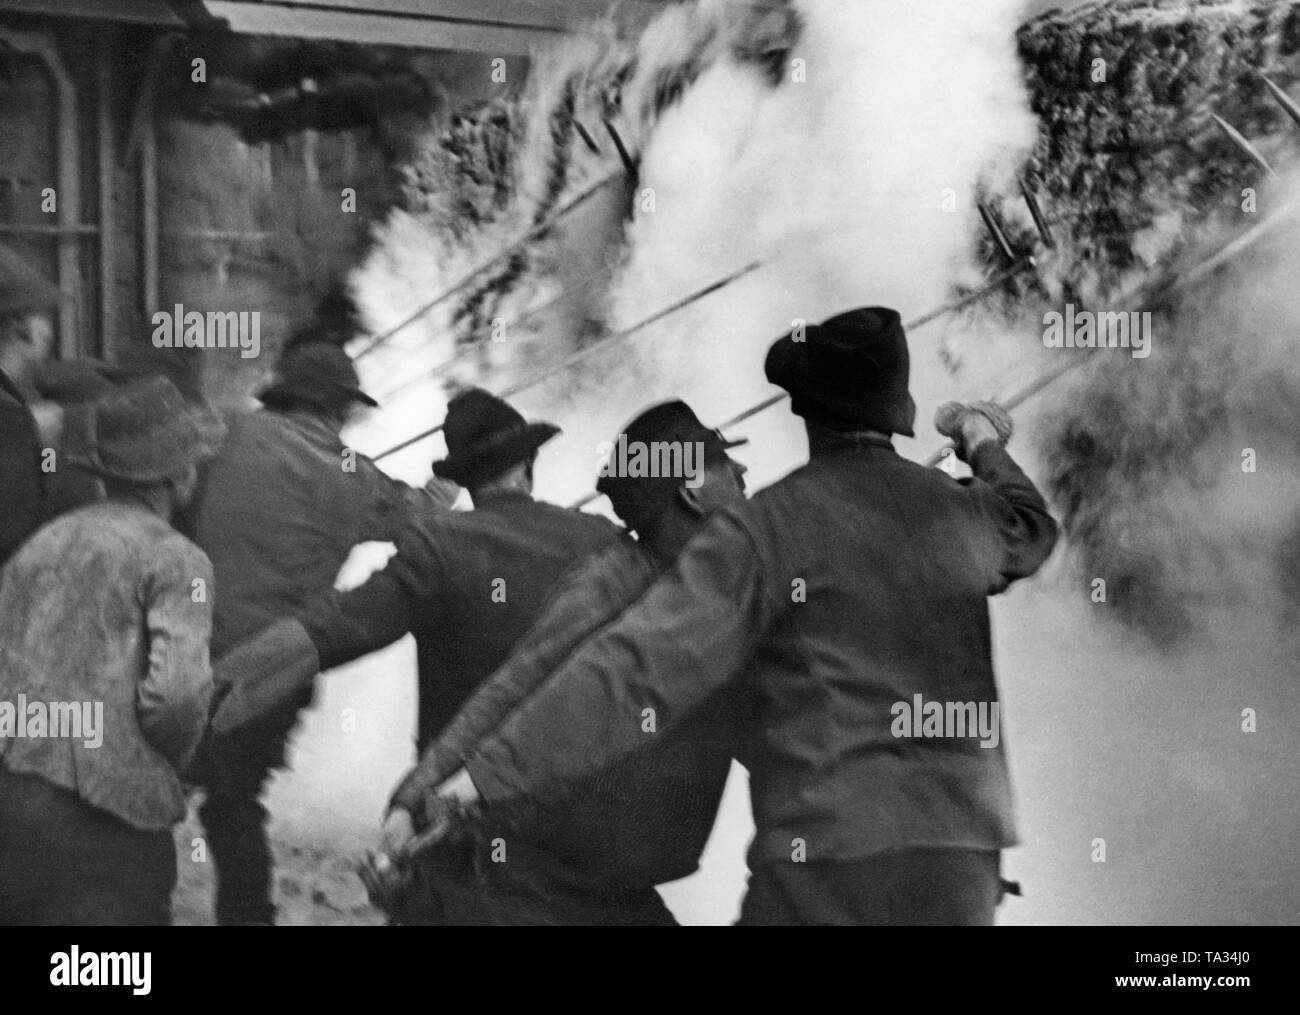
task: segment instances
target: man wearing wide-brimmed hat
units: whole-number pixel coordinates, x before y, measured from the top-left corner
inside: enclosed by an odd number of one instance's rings
[[[439,794],[463,805],[486,802],[488,814],[529,796],[540,801],[645,745],[637,718],[654,707],[660,732],[678,728],[718,691],[742,682],[757,696],[746,756],[756,831],[749,853],[751,877],[741,924],[990,924],[1000,892],[999,852],[1016,841],[992,664],[987,598],[1039,569],[1054,545],[1057,530],[1040,494],[1003,449],[1009,421],[996,407],[956,407],[943,413],[942,431],[955,437],[976,478],[963,483],[898,456],[890,435],[913,433],[914,404],[908,392],[909,352],[897,312],[863,307],[777,341],[767,354],[767,376],[788,391],[808,433],[811,462],[740,506],[721,511],[638,603],[573,654],[541,693],[529,699],[467,762],[468,777],[446,782]],[[966,721],[946,727],[930,722],[935,708]],[[924,710],[927,722],[900,723],[900,710]]]
[[[479,861],[495,923],[513,925],[672,925],[675,921],[655,888],[694,873],[712,828],[735,749],[735,727],[744,710],[743,692],[725,691],[669,735],[648,737],[646,746],[625,761],[570,787],[554,807],[510,816],[500,831],[512,846],[508,864]],[[617,435],[596,486],[631,531],[610,548],[575,566],[551,593],[549,606],[499,669],[482,684],[393,794],[391,827],[424,827],[430,817],[423,812],[424,799],[461,768],[479,744],[490,739],[509,715],[542,686],[576,648],[633,604],[718,509],[744,501],[744,467],[728,454],[745,440],[730,441],[703,425],[685,401],[673,400],[646,408]],[[653,453],[684,468],[626,467],[631,455]],[[578,690],[573,721],[585,725],[581,710],[587,701]],[[386,848],[399,854],[406,843],[400,832]]]
[[[167,924],[177,869],[171,830],[186,809],[178,772],[187,764],[205,727],[212,685],[209,655],[213,586],[211,565],[202,551],[168,524],[196,487],[196,463],[211,453],[221,434],[216,418],[191,408],[171,383],[157,376],[117,389],[96,404],[94,450],[73,463],[103,479],[109,499],[66,513],[38,530],[0,571],[0,924]]]
[[[218,737],[253,723],[314,678],[317,670],[333,668],[391,644],[409,632],[415,635],[418,667],[417,747],[424,750],[480,682],[498,666],[544,608],[550,588],[569,566],[614,542],[620,531],[607,520],[540,502],[532,497],[534,463],[540,447],[560,431],[552,424],[528,421],[507,402],[473,387],[451,399],[444,428],[448,455],[433,465],[435,474],[468,489],[475,510],[430,516],[399,534],[395,557],[359,589],[329,597],[319,605],[278,622],[219,662],[235,683],[212,720]],[[445,850],[429,857],[405,922],[454,923],[487,922],[476,887],[472,854]]]
[[[213,638],[214,660],[273,620],[300,609],[332,589],[353,547],[368,541],[391,541],[418,516],[448,508],[455,490],[419,491],[386,475],[371,460],[344,445],[341,431],[358,409],[378,404],[361,389],[356,369],[342,347],[325,340],[325,328],[313,319],[291,334],[272,384],[258,395],[265,408],[229,417],[229,434],[219,454],[205,467],[192,521],[193,538],[212,560],[218,589]],[[261,795],[274,769],[284,765],[288,735],[312,697],[311,685],[220,751],[205,746],[189,776],[207,790],[200,812],[216,868],[216,916],[219,924],[273,924],[272,859]]]

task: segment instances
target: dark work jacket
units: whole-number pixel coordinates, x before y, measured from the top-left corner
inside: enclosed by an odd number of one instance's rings
[[[621,531],[606,519],[539,502],[526,495],[504,492],[479,499],[473,511],[428,513],[397,536],[397,554],[360,588],[336,595],[301,618],[319,654],[321,669],[328,669],[382,648],[411,632],[417,644],[419,694],[417,744],[422,751],[446,725],[477,686],[500,665],[545,608],[551,588],[570,566],[613,543]]]
[[[669,734],[643,724],[645,745],[630,756],[567,788],[564,798],[548,808],[525,808],[505,820],[515,834],[563,861],[587,887],[599,890],[641,890],[693,874],[712,830],[736,745],[735,728],[740,718],[738,694],[727,690]],[[571,569],[551,592],[549,606],[499,669],[481,685],[439,737],[425,750],[420,762],[394,794],[394,804],[418,814],[425,794],[457,771],[479,741],[487,737],[549,677],[580,644],[636,602],[667,565],[629,535],[615,545]]]
[[[219,454],[204,466],[191,520],[183,526],[212,561],[216,582],[215,615],[212,648],[214,660],[273,620],[301,609],[332,590],[339,573],[353,547],[367,541],[393,541],[404,526],[409,512],[432,498],[387,476],[372,461],[358,454],[352,461],[355,468],[344,470],[344,443],[327,423],[306,413],[263,410],[229,416],[227,433]]]
[[[747,746],[756,834],[750,852],[751,867],[791,859],[853,859],[910,847],[1000,849],[1016,841],[1003,740],[984,748],[976,736],[908,737],[895,735],[896,706],[922,694],[924,702],[996,703],[987,597],[1039,569],[1053,547],[1057,530],[1039,493],[1005,451],[990,441],[978,446],[971,459],[975,479],[962,482],[899,457],[885,440],[815,447],[809,463],[743,505],[718,513],[641,600],[572,654],[558,673],[480,746],[465,766],[489,806],[524,797],[546,799],[641,747],[640,714],[655,707],[661,730],[680,724],[720,689],[742,682],[757,698]]]
[[[0,369],[0,567],[4,564],[26,538],[34,531],[44,518],[45,486],[40,466],[41,450],[35,422],[24,395],[18,386],[4,371]]]

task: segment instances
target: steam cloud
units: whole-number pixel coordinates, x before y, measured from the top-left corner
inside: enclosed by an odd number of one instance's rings
[[[527,413],[554,419],[566,429],[538,463],[539,495],[562,503],[587,492],[597,469],[595,448],[646,402],[682,395],[709,421],[720,421],[771,393],[760,369],[765,346],[798,319],[816,320],[859,304],[895,305],[910,319],[984,278],[974,200],[983,191],[1007,192],[1035,136],[1014,47],[1019,3],[802,0],[792,5],[718,2],[671,7],[639,40],[617,40],[607,29],[569,42],[536,66],[524,117],[507,129],[509,155],[480,226],[451,228],[454,203],[396,214],[380,233],[375,253],[353,284],[372,331],[386,329],[537,220],[536,214],[616,168],[608,143],[598,157],[555,126],[570,112],[591,127],[610,114],[641,159],[637,189],[613,190],[531,248],[475,296],[432,313],[366,362],[367,382],[382,386],[471,349],[446,376],[406,388],[355,437],[358,446],[375,450],[441,420],[447,380],[498,389],[756,259],[762,269],[582,367],[513,399]],[[995,637],[1026,847],[1009,854],[1007,875],[1025,880],[1027,896],[1003,911],[1010,922],[1286,919],[1295,915],[1296,857],[1276,854],[1294,832],[1296,763],[1278,741],[1297,715],[1293,669],[1271,622],[1223,608],[1229,589],[1247,588],[1270,557],[1272,588],[1284,585],[1277,550],[1295,528],[1295,369],[1287,358],[1294,299],[1276,280],[1295,266],[1288,256],[1245,288],[1219,288],[1163,326],[1177,333],[1147,361],[1101,362],[1058,390],[1040,430],[1033,414],[1018,421],[1048,458],[1048,477],[1072,527],[1076,557],[994,604]],[[275,792],[335,824],[369,820],[406,764],[413,663],[406,647],[326,680],[322,707],[297,746],[303,763]],[[941,400],[989,395],[1047,362],[1033,315],[1014,307],[1009,315],[967,314],[910,335],[922,443],[898,442],[916,459],[931,448],[925,423]],[[748,817],[738,771],[701,875],[668,890],[672,906],[689,923],[732,919],[741,887]],[[800,463],[806,451],[798,422],[779,408],[746,424],[751,479],[761,487]],[[562,295],[552,310],[499,344],[464,335],[497,315],[509,321]],[[441,446],[432,440],[393,460],[396,473],[421,481]],[[1149,616],[1164,651],[1110,623],[1119,613]],[[1090,604],[1085,578],[1110,575],[1111,601]],[[1178,640],[1198,623],[1213,626],[1213,639],[1191,651]],[[339,734],[338,712],[357,708],[362,736]],[[1264,464],[1255,476],[1240,473],[1240,450],[1252,446]],[[1241,734],[1240,711],[1259,709],[1261,733]],[[1110,844],[1106,865],[1089,859],[1096,838]]]

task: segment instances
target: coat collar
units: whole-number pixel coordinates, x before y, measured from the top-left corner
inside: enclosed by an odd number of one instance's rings
[[[861,450],[868,447],[877,447],[894,451],[890,437],[882,432],[870,430],[862,431],[839,431],[821,427],[809,427],[809,452],[814,455],[846,450]]]

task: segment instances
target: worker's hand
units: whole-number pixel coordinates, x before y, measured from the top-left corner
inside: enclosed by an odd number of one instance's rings
[[[394,807],[387,815],[381,832],[380,851],[391,857],[400,856],[415,834],[414,821],[410,812],[401,807]]]
[[[469,809],[474,808],[481,804],[481,797],[471,777],[465,768],[461,768],[437,787],[437,795],[458,803],[462,809]]]
[[[481,801],[476,787],[465,769],[460,769],[451,777],[424,795],[423,802],[424,823],[420,834],[422,841],[441,842],[445,840],[456,842],[470,837],[472,824],[479,814]]]
[[[953,440],[956,446],[958,455],[963,461],[967,461],[976,448],[985,441],[993,440],[1003,447],[1012,435],[1013,425],[1010,415],[996,403],[980,402],[968,405],[950,401],[939,408],[935,416],[935,427],[943,435]]]
[[[53,401],[35,401],[28,406],[35,423],[39,441],[43,447],[58,447],[63,433],[64,408]]]
[[[459,496],[461,489],[456,483],[433,475],[423,487],[423,491],[434,503],[438,507],[450,510]]]

